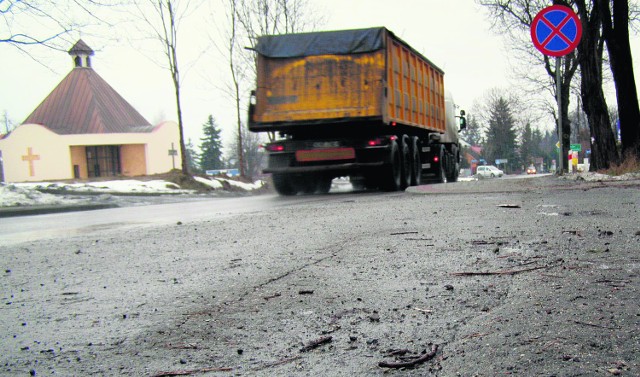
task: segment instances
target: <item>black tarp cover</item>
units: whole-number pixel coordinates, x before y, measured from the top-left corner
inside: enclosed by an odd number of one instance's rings
[[[320,55],[341,55],[371,52],[384,48],[384,33],[386,29],[383,27],[375,28],[307,33],[276,35],[259,37],[256,50],[261,55],[272,58],[289,58]]]

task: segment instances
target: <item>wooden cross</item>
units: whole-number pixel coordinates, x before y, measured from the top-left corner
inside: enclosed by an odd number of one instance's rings
[[[175,168],[175,156],[177,156],[177,151],[174,147],[174,143],[171,143],[171,148],[168,152],[169,156],[171,156],[172,160],[172,164],[174,170]]]
[[[22,161],[28,161],[29,165],[29,174],[31,177],[35,176],[34,164],[33,161],[40,160],[40,155],[34,155],[32,151],[32,147],[28,147],[27,150],[27,155],[22,156]]]

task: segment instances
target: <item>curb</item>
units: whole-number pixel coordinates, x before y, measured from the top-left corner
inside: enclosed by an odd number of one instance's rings
[[[89,203],[85,204],[56,205],[13,207],[6,207],[0,208],[0,218],[4,218],[22,216],[40,215],[43,214],[58,213],[80,211],[86,211],[104,209],[115,208],[120,207],[116,204],[94,203]]]

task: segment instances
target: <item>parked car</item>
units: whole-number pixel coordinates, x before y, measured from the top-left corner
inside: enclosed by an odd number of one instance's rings
[[[527,168],[526,173],[529,174],[536,174],[537,172],[537,171],[534,165],[531,165]]]
[[[488,165],[482,165],[477,167],[476,174],[477,178],[485,178],[502,177],[504,173],[503,171],[494,166]]]

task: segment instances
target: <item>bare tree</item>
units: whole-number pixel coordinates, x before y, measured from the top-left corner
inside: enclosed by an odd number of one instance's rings
[[[65,12],[61,12],[57,6],[49,1],[27,0],[4,0],[0,2],[0,15],[2,18],[4,26],[0,35],[0,43],[6,43],[11,44],[20,49],[24,46],[33,45],[40,45],[51,48],[60,49],[60,45],[57,43],[59,39],[73,31],[75,23]],[[33,24],[40,24],[47,26],[39,30],[32,28]]]
[[[186,150],[186,145],[184,135],[184,127],[182,114],[183,110],[181,100],[181,83],[180,70],[178,60],[178,38],[179,22],[192,10],[190,1],[180,2],[183,8],[178,8],[178,0],[148,0],[148,3],[135,3],[140,17],[145,23],[155,39],[160,43],[167,63],[166,67],[170,73],[174,88],[179,131],[180,135],[181,170],[185,175],[189,173],[189,167]]]
[[[243,163],[244,165],[241,169],[245,171],[245,178],[253,180],[258,175],[259,175],[263,167],[265,159],[265,151],[260,147],[261,143],[261,135],[256,133],[251,133],[244,127],[240,129],[241,135],[235,134],[235,141],[232,146],[230,158],[239,161],[238,146],[239,140],[242,140],[242,145]]]
[[[7,111],[8,110],[4,110],[3,112],[2,123],[4,127],[4,134],[7,134],[12,131],[15,127],[15,123],[11,120]]]
[[[638,103],[638,95],[636,89],[629,37],[630,9],[628,0],[596,0],[600,5],[603,25],[603,35],[606,43],[609,56],[611,69],[614,78],[618,105],[623,156],[631,154],[640,159],[640,109]],[[610,7],[612,2],[613,12]]]
[[[551,94],[550,98],[557,98],[557,71],[560,70],[560,89],[561,107],[559,116],[562,116],[562,130],[559,130],[563,143],[562,157],[567,155],[570,143],[571,127],[569,112],[571,85],[574,76],[578,67],[578,61],[575,53],[571,53],[563,58],[560,66],[556,66],[550,57],[542,54],[536,50],[530,38],[530,28],[534,18],[539,11],[550,5],[548,0],[477,0],[478,4],[488,9],[493,28],[508,40],[514,54],[518,57],[517,61],[521,64],[516,67],[518,77],[522,77],[531,87],[532,92],[546,91]],[[557,121],[558,113],[557,106],[548,106],[549,102],[545,102],[545,106]],[[534,67],[544,67],[547,77],[542,77],[534,72],[541,72]]]
[[[217,48],[226,56],[231,75],[231,82],[226,89],[232,97],[234,102],[237,142],[236,151],[241,176],[245,176],[248,172],[244,168],[249,165],[244,161],[245,144],[243,140],[245,133],[241,130],[245,125],[242,119],[247,109],[242,105],[247,98],[247,90],[255,81],[255,56],[252,51],[259,35],[297,32],[307,25],[310,19],[307,15],[307,0],[224,0],[228,23],[228,30],[224,31],[226,46]],[[209,37],[213,40],[217,39],[213,36]]]
[[[7,45],[12,46],[42,65],[47,66],[36,55],[36,49],[41,48],[65,51],[74,43],[81,31],[84,36],[90,35],[95,27],[106,25],[110,24],[98,16],[99,10],[107,8],[110,4],[99,0],[77,0],[58,2],[53,2],[49,0],[0,0],[0,45]]]
[[[229,65],[232,81],[232,89],[235,106],[237,133],[237,154],[240,176],[244,178],[246,174],[245,167],[244,155],[243,134],[242,130],[243,126],[241,116],[241,101],[242,97],[241,88],[241,80],[245,77],[242,64],[238,63],[237,49],[238,39],[238,19],[237,6],[238,0],[228,0],[229,9],[228,13],[230,20],[230,29],[228,43],[228,53]]]

